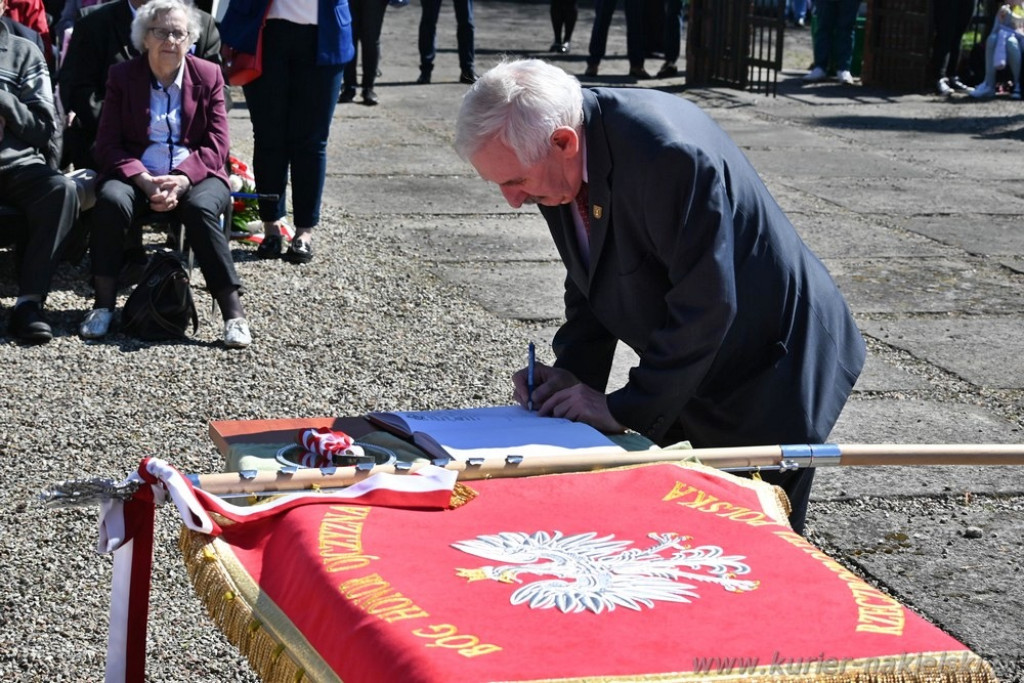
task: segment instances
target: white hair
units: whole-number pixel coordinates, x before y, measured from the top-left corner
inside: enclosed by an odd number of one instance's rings
[[[148,30],[157,17],[175,10],[181,11],[186,18],[189,37],[186,47],[191,47],[199,37],[200,29],[200,15],[193,3],[186,0],[149,0],[136,10],[136,14],[131,25],[131,42],[139,52],[145,52],[144,39]]]
[[[543,159],[550,150],[552,133],[559,127],[570,127],[581,133],[583,122],[582,89],[577,79],[558,67],[537,59],[513,60],[506,59],[482,75],[465,95],[457,118],[454,147],[461,158],[468,161],[488,140],[497,139],[515,152],[518,159],[524,166],[531,166]]]

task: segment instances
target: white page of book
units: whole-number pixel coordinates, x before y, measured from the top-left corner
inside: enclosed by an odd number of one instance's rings
[[[464,460],[470,457],[501,458],[507,455],[525,455],[600,448],[613,452],[625,450],[590,425],[561,418],[542,417],[519,406],[495,406],[491,407],[451,410],[394,413],[406,422],[410,432],[428,435],[455,459]]]

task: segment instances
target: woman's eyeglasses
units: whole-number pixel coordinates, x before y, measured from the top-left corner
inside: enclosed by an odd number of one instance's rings
[[[160,41],[169,41],[175,43],[183,43],[189,34],[187,32],[178,30],[171,30],[160,27],[151,27],[147,30]]]

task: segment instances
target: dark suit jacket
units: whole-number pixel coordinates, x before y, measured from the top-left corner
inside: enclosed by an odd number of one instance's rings
[[[105,95],[108,67],[129,60],[139,54],[131,43],[130,29],[133,16],[127,0],[118,0],[83,9],[81,18],[75,23],[71,39],[57,78],[62,102],[66,112],[76,114],[71,130],[79,131],[88,143],[95,136]],[[194,55],[220,64],[221,37],[210,14],[200,12],[201,28],[199,37],[194,47]]]
[[[567,270],[565,285],[566,321],[553,340],[558,365],[603,392],[617,339],[625,342],[641,356],[625,387],[608,395],[608,406],[615,419],[662,444],[686,438],[697,447],[789,443],[819,443],[828,436],[866,359],[864,342],[841,295],[822,263],[809,251],[745,157],[722,130],[692,103],[652,89],[584,89],[586,163],[591,211],[591,252],[589,269],[582,264],[569,205],[541,208]]]
[[[146,56],[139,57],[111,67],[106,89],[107,95],[96,140],[95,155],[102,178],[115,177],[125,179],[147,170],[140,159],[150,142],[148,132],[150,125],[150,98],[152,75]],[[186,55],[185,70],[182,81],[181,128],[181,144],[193,152],[173,170],[187,175],[194,185],[208,177],[218,177],[227,185],[228,181],[225,169],[229,146],[229,132],[224,100],[224,83],[220,66]]]

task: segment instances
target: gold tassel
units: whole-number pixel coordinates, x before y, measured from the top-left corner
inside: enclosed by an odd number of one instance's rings
[[[183,526],[179,538],[179,547],[183,555],[188,573],[196,593],[204,604],[210,617],[233,645],[245,656],[264,683],[295,683],[306,679],[306,671],[293,659],[286,646],[264,629],[260,620],[237,592],[230,577],[220,563],[215,550],[211,546],[212,538]]]

